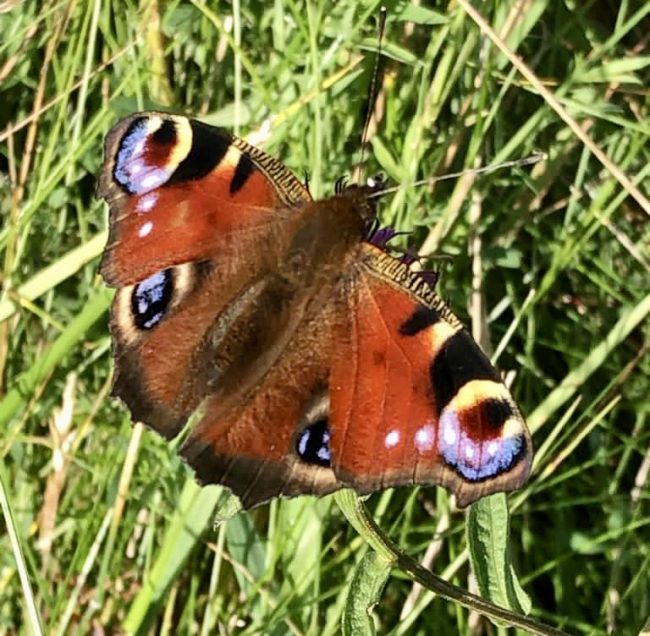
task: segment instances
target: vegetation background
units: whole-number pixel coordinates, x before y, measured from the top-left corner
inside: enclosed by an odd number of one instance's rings
[[[1,497],[4,531],[0,536],[0,633],[115,633],[330,634],[361,631],[366,608],[359,600],[375,580],[367,572],[367,548],[330,497],[276,502],[213,527],[219,489],[199,490],[171,445],[130,422],[125,410],[109,397],[112,370],[106,312],[112,295],[96,274],[106,232],[106,207],[93,197],[105,133],[120,117],[142,108],[158,108],[187,113],[256,137],[299,175],[308,174],[314,195],[323,196],[358,163],[380,3],[372,1],[246,2],[63,0],[48,2],[6,0],[0,3],[0,351]],[[419,247],[441,273],[440,290],[504,371],[535,435],[536,458],[530,483],[508,499],[512,513],[509,553],[532,604],[532,616],[574,634],[639,634],[650,615],[650,369],[648,316],[650,306],[649,139],[650,2],[472,1],[505,45],[532,69],[540,84],[524,78],[465,9],[467,0],[427,3],[391,2],[365,174],[381,171],[398,184],[545,151],[547,158],[533,166],[508,168],[396,192],[382,207],[383,221],[413,232],[403,243]],[[377,521],[402,549],[445,578],[469,590],[477,587],[469,566],[465,515],[441,488],[412,489],[378,493],[366,503]],[[382,634],[494,633],[507,631],[415,585],[399,570],[393,570],[374,609],[374,623]],[[612,163],[600,161],[562,117],[568,113]],[[496,543],[506,536],[503,526],[491,535]]]

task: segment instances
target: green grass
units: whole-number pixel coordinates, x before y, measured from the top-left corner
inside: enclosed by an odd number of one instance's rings
[[[90,632],[292,634],[371,633],[366,609],[372,604],[379,634],[505,633],[509,631],[439,597],[413,583],[406,560],[391,570],[392,557],[360,524],[361,536],[332,497],[275,502],[248,514],[228,515],[229,500],[216,488],[200,490],[170,444],[132,424],[124,410],[109,397],[111,368],[107,315],[111,294],[96,274],[106,228],[106,210],[93,196],[105,132],[118,118],[141,108],[158,108],[193,114],[246,135],[270,126],[263,145],[301,176],[308,173],[313,194],[323,196],[357,164],[376,39],[377,1],[216,3],[184,2],[4,2],[0,16],[0,379],[3,528],[0,538],[0,633],[86,634]],[[413,232],[403,243],[421,247],[441,273],[440,290],[505,372],[535,435],[535,469],[525,489],[509,497],[511,537],[499,499],[483,502],[468,518],[441,489],[404,489],[377,494],[366,502],[373,519],[401,550],[460,588],[477,590],[469,564],[471,551],[479,579],[513,563],[531,603],[531,617],[573,634],[639,634],[650,615],[650,337],[650,210],[645,194],[650,183],[649,50],[650,4],[632,3],[486,2],[473,4],[502,40],[535,74],[525,77],[459,3],[437,2],[427,9],[390,1],[383,74],[364,173],[384,172],[396,185],[544,151],[548,158],[532,167],[510,168],[398,191],[382,204],[382,221]],[[505,570],[480,590],[497,602],[509,602]],[[468,522],[471,538],[487,519],[488,529],[468,551]],[[576,121],[590,138],[583,139],[570,121]]]

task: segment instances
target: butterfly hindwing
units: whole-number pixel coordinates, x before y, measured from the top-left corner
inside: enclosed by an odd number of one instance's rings
[[[226,365],[229,354],[223,351],[221,334],[225,334],[242,315],[249,311],[263,282],[263,264],[253,259],[245,261],[243,267],[233,269],[228,264],[230,259],[181,264],[155,274],[139,283],[120,288],[116,293],[111,312],[111,330],[113,337],[113,354],[116,364],[113,393],[124,401],[137,421],[142,421],[168,438],[175,436],[188,418],[218,381],[220,366]]]
[[[289,341],[282,343],[281,352],[263,375],[263,379],[239,391],[235,389],[218,392],[206,400],[200,421],[193,429],[181,452],[183,456],[194,469],[201,483],[218,483],[229,487],[240,499],[245,509],[263,503],[274,497],[307,494],[326,494],[340,487],[330,465],[328,416],[329,412],[329,397],[327,389],[331,343],[326,314],[297,325]]]

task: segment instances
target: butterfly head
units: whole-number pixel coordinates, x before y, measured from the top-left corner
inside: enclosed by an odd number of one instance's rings
[[[369,178],[365,184],[349,184],[344,176],[335,183],[335,195],[338,197],[351,200],[359,217],[365,222],[374,222],[377,216],[377,201],[381,194],[387,187],[387,183],[383,175],[379,174],[371,178]]]

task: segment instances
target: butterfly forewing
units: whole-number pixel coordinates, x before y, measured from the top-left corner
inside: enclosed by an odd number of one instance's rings
[[[279,207],[288,207],[311,200],[306,189],[286,167],[256,148],[222,130],[188,118],[158,112],[144,112],[132,115],[118,123],[108,135],[105,145],[105,160],[98,186],[98,195],[107,200],[110,210],[110,234],[101,265],[101,272],[106,281],[113,286],[133,284],[169,267],[183,262],[209,260],[218,254],[225,237],[244,226],[253,224]]]
[[[370,492],[382,487],[412,484],[441,484],[454,492],[461,506],[491,492],[518,488],[528,475],[532,444],[523,418],[498,374],[468,333],[421,276],[374,246],[365,245],[362,270],[351,292],[349,326],[343,328],[333,356],[331,378],[331,442],[334,470],[340,480],[361,492]]]

